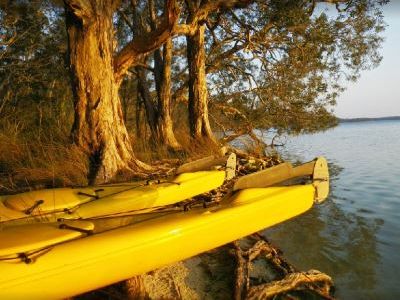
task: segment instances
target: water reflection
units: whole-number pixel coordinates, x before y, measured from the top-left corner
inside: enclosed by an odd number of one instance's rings
[[[361,215],[343,210],[340,203],[347,200],[339,194],[337,185],[339,177],[344,168],[336,163],[330,163],[331,185],[331,193],[327,201],[303,215],[273,228],[267,230],[263,233],[274,243],[278,245],[284,252],[289,261],[302,270],[317,269],[331,275],[335,281],[338,298],[355,299],[368,299],[379,298],[376,293],[377,277],[376,270],[380,259],[376,236],[379,229],[384,223],[382,219],[374,218],[367,218]]]

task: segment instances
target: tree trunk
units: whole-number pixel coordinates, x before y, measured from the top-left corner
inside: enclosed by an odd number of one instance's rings
[[[164,46],[163,55],[161,55],[161,50],[156,50],[154,56],[155,65],[154,68],[154,74],[156,90],[157,92],[156,101],[153,100],[149,90],[149,85],[146,78],[146,74],[144,68],[140,67],[136,67],[138,78],[138,87],[140,96],[143,101],[146,114],[146,118],[151,132],[151,138],[155,145],[165,145],[170,149],[174,151],[181,150],[181,146],[177,141],[173,132],[173,123],[171,115],[171,103],[172,99],[171,94],[171,71],[172,49],[172,41],[168,40]]]
[[[171,104],[172,100],[171,91],[171,74],[172,52],[172,39],[168,37],[163,47],[163,52],[158,48],[154,53],[154,75],[158,101],[157,110],[157,127],[158,133],[155,139],[156,143],[166,145],[171,150],[178,151],[183,149],[176,139],[173,130],[173,123],[171,115]],[[154,4],[154,1],[149,0],[149,6],[150,26],[152,30],[156,30],[156,15],[157,15]]]
[[[119,85],[115,82],[113,66],[113,27],[112,20],[113,8],[103,3],[103,5],[76,8],[66,5],[66,22],[70,60],[70,65],[74,98],[75,118],[72,133],[73,141],[79,146],[84,149],[90,158],[90,165],[89,180],[93,183],[106,182],[115,175],[118,170],[126,168],[142,168],[146,166],[135,158],[128,133],[124,124],[121,104],[118,93]]]
[[[188,103],[189,107],[189,116],[190,132],[192,137],[198,140],[208,139],[216,144],[216,141],[211,129],[208,117],[208,97],[205,66],[205,49],[204,40],[205,24],[201,24],[197,29],[193,35],[187,35],[187,54],[189,70],[189,80],[188,84],[189,88],[189,99]]]
[[[149,128],[150,126],[151,138],[153,140],[158,140],[158,129],[157,125],[158,113],[156,105],[152,99],[149,89],[149,85],[147,81],[145,69],[142,67],[136,67],[138,86],[139,95],[142,100],[143,105],[145,110],[145,114]]]
[[[164,45],[163,50],[163,61],[157,63],[162,70],[158,90],[158,123],[157,123],[159,138],[159,142],[165,145],[172,150],[176,151],[183,149],[176,139],[173,130],[173,123],[171,115],[171,104],[172,100],[171,91],[172,84],[171,83],[171,72],[172,50],[172,40],[168,39]],[[157,73],[157,67],[156,70]]]

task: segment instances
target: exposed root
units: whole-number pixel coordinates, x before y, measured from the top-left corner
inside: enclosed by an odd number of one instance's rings
[[[278,295],[286,294],[291,292],[300,291],[304,291],[311,292],[323,299],[333,299],[330,294],[333,283],[332,279],[327,275],[316,270],[311,270],[307,272],[299,272],[282,257],[280,252],[275,248],[264,238],[260,235],[256,234],[250,237],[256,242],[247,250],[242,250],[237,241],[233,243],[234,249],[234,253],[237,262],[234,295],[234,300],[247,299],[270,299]],[[252,267],[252,261],[260,257],[264,258],[276,273],[276,277],[273,281],[254,286],[250,286],[250,277],[249,273]]]
[[[248,271],[249,261],[245,259],[246,254],[240,247],[237,241],[236,240],[233,244],[235,248],[235,252],[234,252],[237,264],[235,275],[236,276],[235,280],[234,295],[234,299],[237,300],[243,299],[246,294],[247,290],[249,286],[249,280]]]
[[[313,291],[319,296],[324,299],[333,299],[329,294],[330,289],[333,284],[331,277],[327,275],[316,270],[310,270],[306,272],[301,272],[291,273],[286,276],[281,280],[277,280],[272,282],[252,287],[248,291],[246,299],[250,300],[255,299],[270,299],[280,294],[282,294],[297,290],[301,290],[308,289]]]

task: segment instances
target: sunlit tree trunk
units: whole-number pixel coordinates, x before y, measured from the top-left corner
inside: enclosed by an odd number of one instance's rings
[[[179,15],[174,0],[166,0],[164,19],[154,31],[137,36],[118,53],[114,56],[113,49],[113,14],[120,1],[106,0],[65,0],[66,23],[68,39],[69,57],[72,85],[74,95],[75,119],[72,131],[73,141],[87,153],[90,159],[90,170],[89,179],[92,183],[109,181],[120,169],[130,169],[136,171],[150,168],[135,158],[129,136],[124,123],[121,104],[118,93],[120,84],[129,67],[134,66],[147,54],[161,46],[171,35],[172,30]]]
[[[203,24],[198,27],[193,35],[187,35],[187,54],[189,70],[189,79],[188,83],[189,91],[189,120],[191,136],[196,139],[206,139],[215,142],[215,138],[212,132],[208,116],[208,96],[206,79],[205,62],[206,57],[205,52],[204,36],[205,34],[205,24]]]
[[[171,71],[172,49],[172,42],[169,38],[163,48],[163,51],[157,49],[154,54],[154,72],[155,84],[157,95],[153,96],[150,92],[150,86],[147,80],[147,75],[145,69],[142,67],[136,67],[139,93],[144,105],[147,122],[150,129],[152,142],[157,146],[160,145],[164,145],[174,151],[181,150],[181,146],[176,139],[173,130],[173,123],[171,113],[171,103],[172,99],[171,92]]]
[[[182,149],[181,146],[176,139],[173,129],[173,123],[171,113],[172,113],[171,106],[172,101],[171,90],[172,87],[171,80],[172,50],[172,40],[170,37],[163,46],[163,50],[157,49],[154,53],[154,76],[157,95],[157,120],[156,118],[157,135],[154,136],[154,140],[156,144],[167,146],[170,150],[177,151]],[[152,30],[155,30],[157,21],[156,20],[157,13],[156,12],[154,0],[149,0],[149,8],[150,26]]]
[[[161,143],[165,145],[172,150],[176,151],[181,150],[181,146],[176,139],[173,130],[173,121],[171,115],[171,107],[172,99],[171,90],[172,86],[171,81],[171,73],[172,51],[172,40],[168,39],[163,48],[163,59],[156,64],[161,71],[160,81],[158,87],[158,118],[157,122],[159,143]]]
[[[74,96],[75,118],[72,133],[73,141],[79,146],[86,151],[90,158],[90,169],[89,180],[93,182],[103,182],[109,180],[118,170],[135,166],[143,166],[134,156],[130,140],[124,123],[121,104],[118,93],[119,85],[115,83],[113,67],[113,40],[112,9],[104,6],[101,12],[101,17],[96,16],[80,19],[67,8],[66,19],[70,60],[70,67],[72,75],[72,84]]]

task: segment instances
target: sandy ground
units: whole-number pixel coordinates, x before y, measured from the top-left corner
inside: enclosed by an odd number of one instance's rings
[[[146,292],[151,299],[228,299],[232,298],[234,277],[235,262],[233,257],[229,253],[229,247],[222,247],[217,249],[169,266],[157,270],[148,274],[144,275],[144,283]]]

